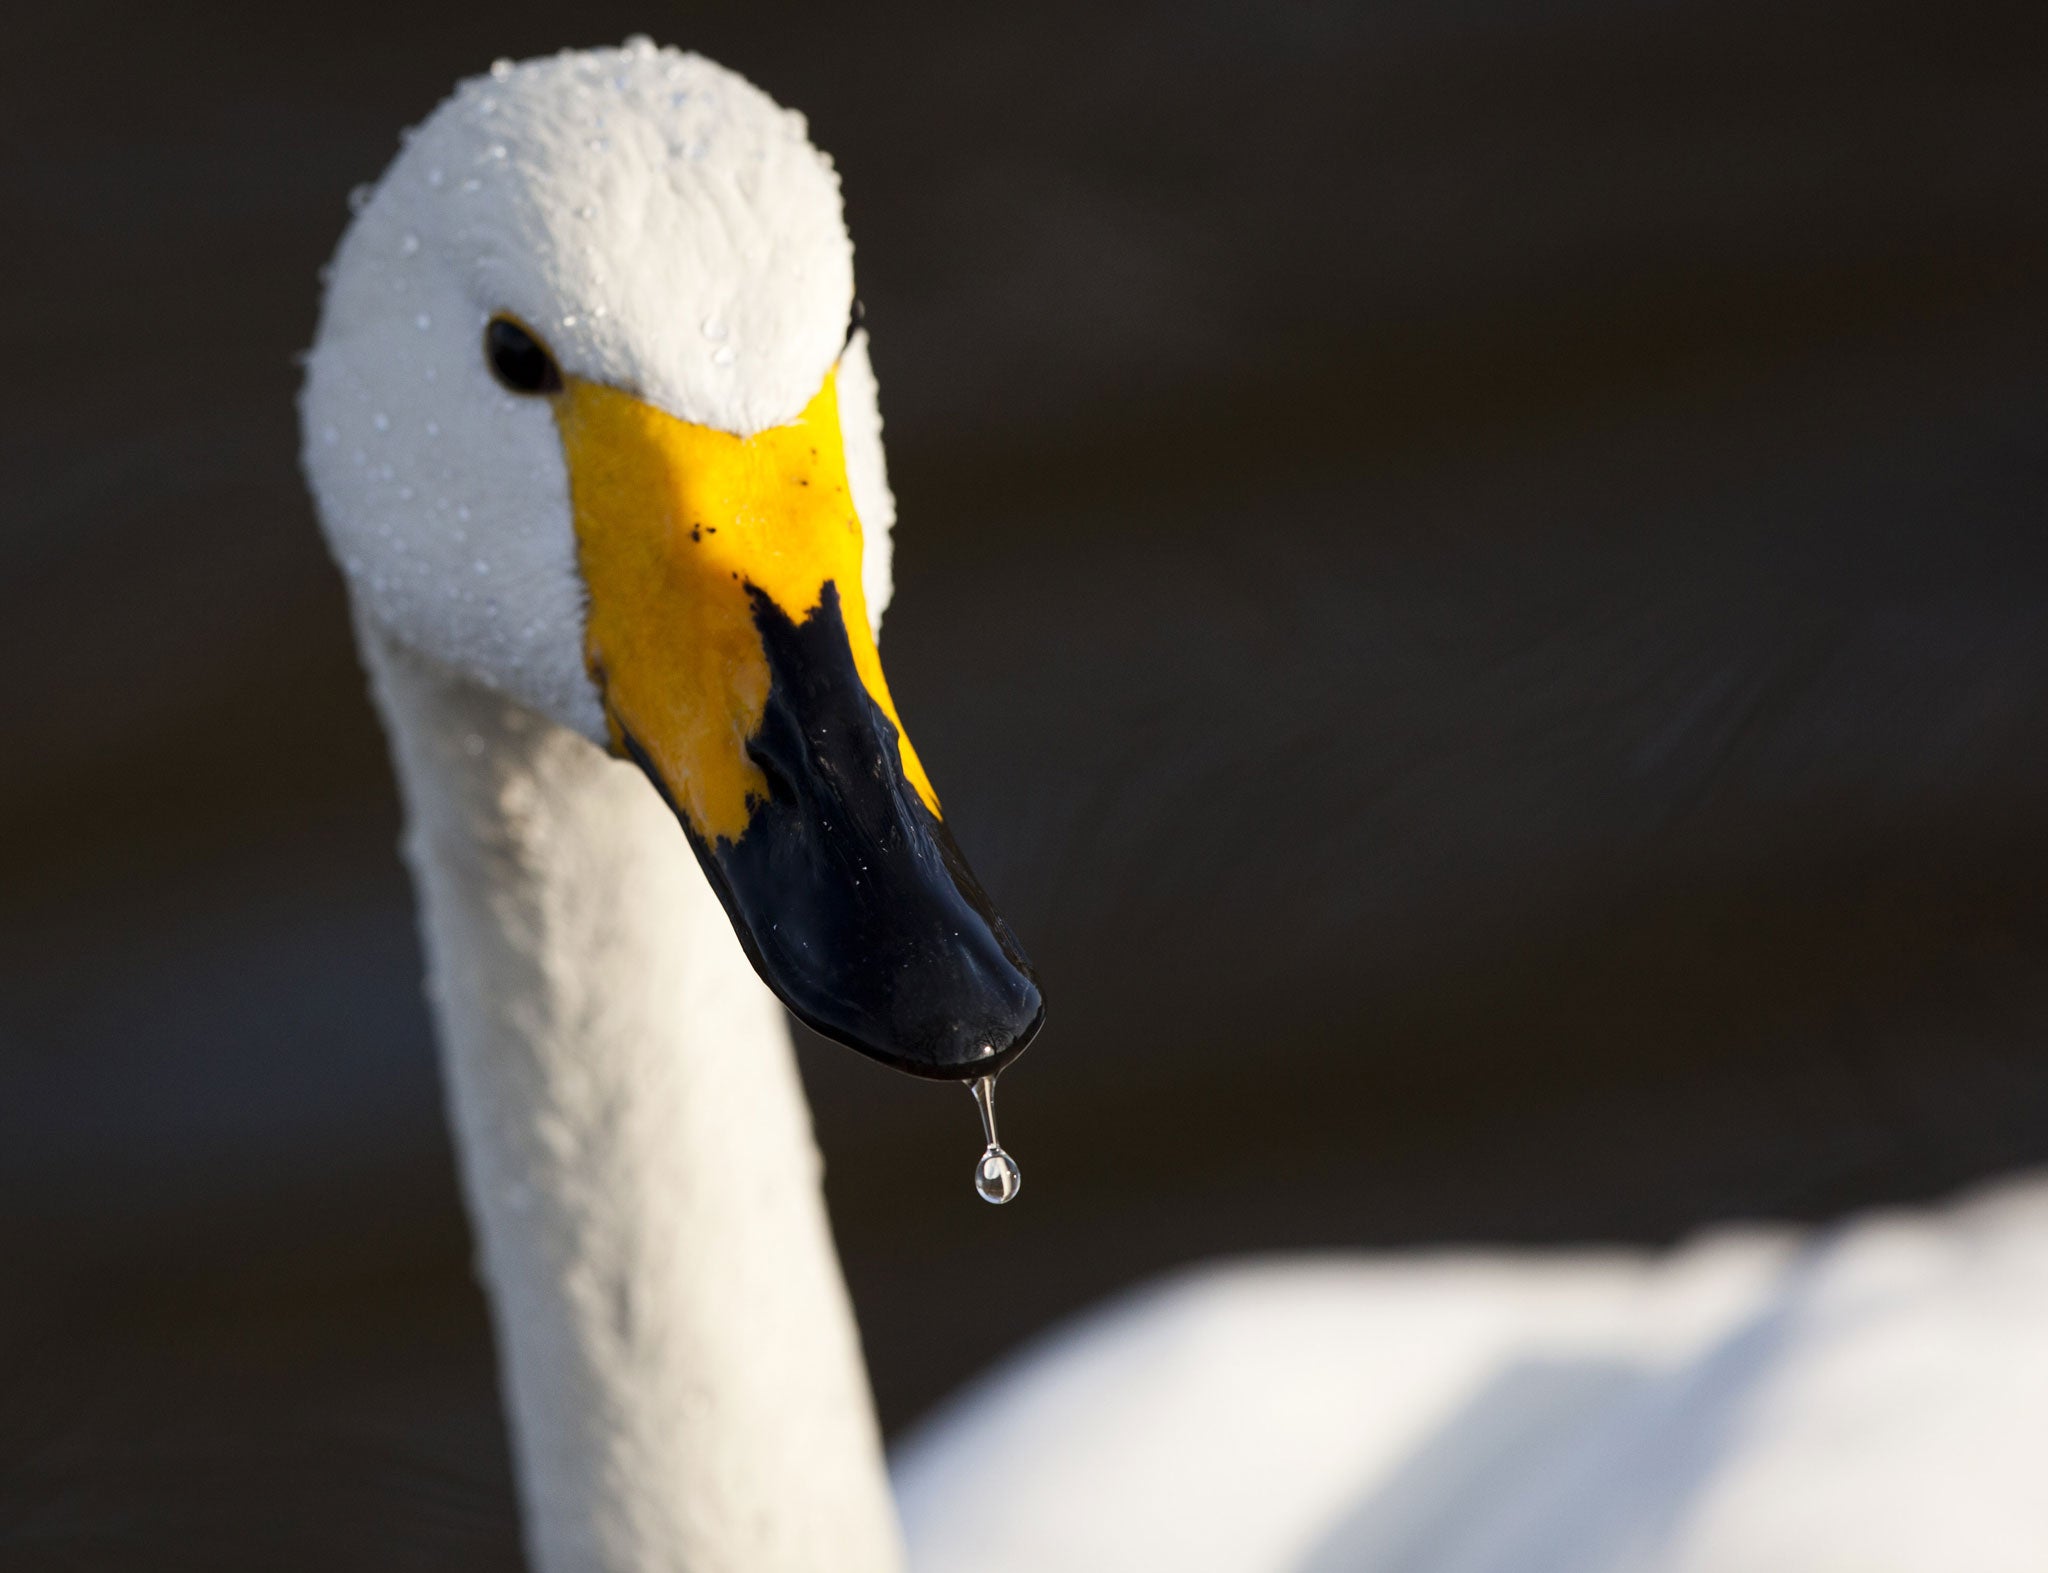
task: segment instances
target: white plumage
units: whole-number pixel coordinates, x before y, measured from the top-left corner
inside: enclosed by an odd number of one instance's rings
[[[1880,1215],[1839,1231],[1720,1231],[1677,1253],[1447,1253],[1235,1264],[1176,1279],[1093,1314],[1022,1354],[942,1408],[898,1448],[894,1473],[916,1573],[1100,1573],[1145,1566],[1191,1573],[1946,1573],[2028,1573],[2048,1563],[2048,1181],[1998,1188],[1942,1213]]]

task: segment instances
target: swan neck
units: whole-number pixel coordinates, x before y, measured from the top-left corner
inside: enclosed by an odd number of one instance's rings
[[[857,1336],[822,1203],[819,1163],[781,1009],[756,979],[674,821],[639,774],[575,735],[364,633],[363,645],[398,766],[455,1143],[495,1327],[530,1557],[540,1573],[895,1573],[902,1557]]]

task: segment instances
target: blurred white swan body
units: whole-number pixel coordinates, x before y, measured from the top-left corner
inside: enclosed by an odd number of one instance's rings
[[[1675,1253],[1465,1253],[1238,1264],[1176,1279],[1089,1316],[965,1390],[899,1446],[894,1471],[915,1573],[1103,1573],[1143,1566],[1199,1573],[2009,1573],[2048,1567],[2048,1180],[2010,1184],[1942,1212],[1877,1216],[1833,1232],[1729,1231]]]
[[[361,210],[337,256],[304,397],[305,465],[351,599],[401,779],[460,1162],[497,1329],[530,1553],[542,1573],[888,1573],[904,1555],[780,1008],[756,979],[671,814],[637,770],[605,756],[560,439],[546,406],[500,389],[478,353],[484,321],[506,311],[542,333],[566,372],[628,391],[668,415],[741,436],[793,419],[836,364],[848,483],[868,536],[863,579],[876,618],[888,599],[889,498],[863,337],[840,349],[852,274],[835,179],[796,118],[711,63],[639,43],[521,65],[466,83],[414,136]],[[1941,1224],[1880,1223],[1807,1249],[1783,1237],[1725,1238],[1670,1259],[1453,1259],[1231,1267],[1113,1308],[968,1392],[903,1446],[896,1473],[916,1573],[1226,1572],[1552,1573],[1595,1569],[1738,1573],[1995,1573],[2048,1567],[2047,1198],[2035,1191],[1980,1204]]]

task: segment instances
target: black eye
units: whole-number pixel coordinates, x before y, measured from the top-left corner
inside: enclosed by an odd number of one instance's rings
[[[842,347],[842,354],[845,348],[850,347],[853,338],[865,324],[865,308],[860,299],[856,298],[851,303],[849,319]]]
[[[517,322],[505,317],[496,317],[489,322],[485,335],[485,354],[495,376],[508,390],[523,394],[554,393],[562,390],[561,376],[548,350]]]

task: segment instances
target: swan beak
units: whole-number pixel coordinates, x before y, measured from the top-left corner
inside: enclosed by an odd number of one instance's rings
[[[638,763],[675,812],[757,971],[799,1020],[901,1071],[950,1080],[991,1074],[1024,1049],[1043,1019],[1042,999],[1026,957],[952,842],[938,800],[899,719],[882,673],[861,588],[861,528],[847,484],[833,376],[795,422],[744,438],[689,424],[612,387],[570,379],[554,398],[569,474],[580,562],[589,599],[584,657],[603,702],[614,753]]]

